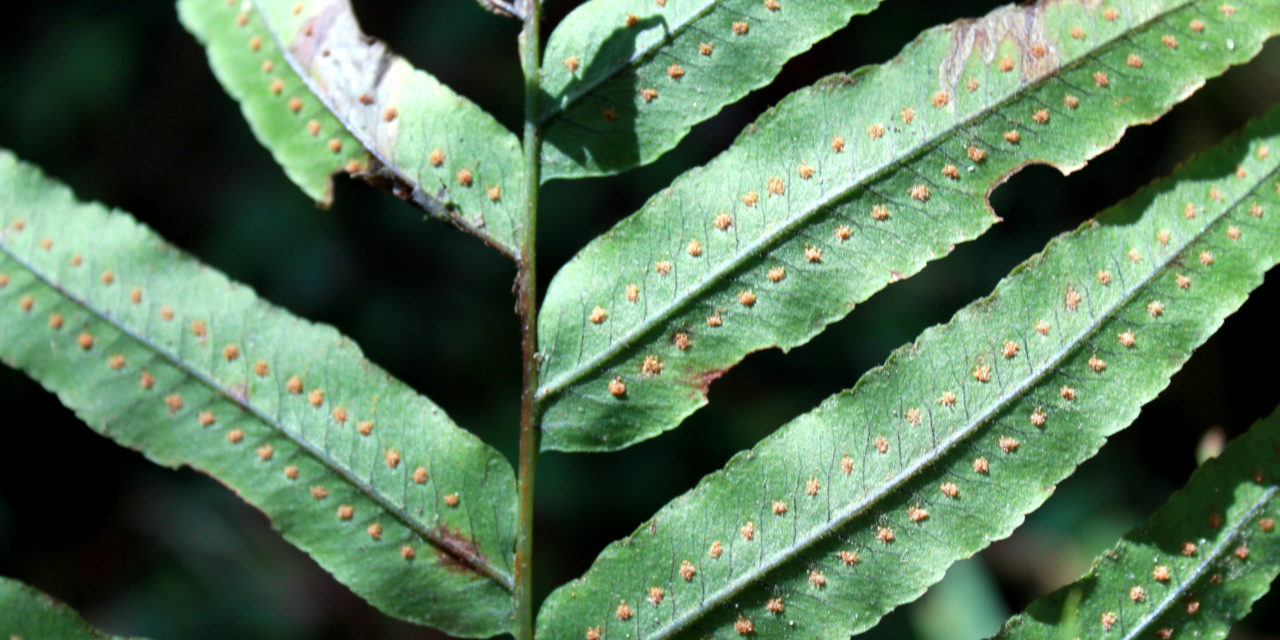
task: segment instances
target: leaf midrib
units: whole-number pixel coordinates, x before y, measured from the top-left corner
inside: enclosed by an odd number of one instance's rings
[[[542,402],[596,371],[621,353],[628,351],[653,330],[663,325],[690,302],[700,299],[705,292],[721,284],[723,278],[749,263],[764,259],[765,250],[792,237],[791,231],[796,230],[833,203],[849,195],[863,185],[875,182],[948,141],[959,131],[1021,99],[1027,94],[1068,71],[1080,67],[1131,34],[1145,30],[1152,24],[1193,5],[1197,0],[1187,0],[1102,42],[1088,53],[1044,75],[970,117],[956,122],[938,135],[923,141],[897,159],[834,190],[817,197],[813,202],[776,227],[773,232],[765,231],[726,261],[720,263],[692,286],[677,294],[655,314],[647,317],[623,334],[618,341],[558,376],[538,389],[536,398]],[[1018,172],[1022,167],[1016,167],[1009,174]],[[741,360],[743,356],[738,356],[730,365]]]
[[[512,578],[496,567],[477,560],[469,550],[425,527],[371,486],[361,480],[321,449],[294,433],[253,405],[242,399],[181,359],[118,321],[110,314],[102,312],[47,277],[39,270],[11,250],[7,243],[0,241],[0,251],[46,285],[99,320],[112,326],[125,335],[141,344],[187,375],[210,388],[227,400],[235,404],[242,410],[275,429],[330,470],[404,524],[409,529],[440,550],[477,573],[481,574],[509,592],[513,592],[514,586]]]
[[[1169,267],[1186,249],[1202,239],[1224,218],[1255,193],[1259,185],[1276,176],[1280,170],[1279,164],[1255,181],[1255,186],[1230,202],[1207,224],[1152,268],[1150,272],[1114,301],[1106,311],[1096,316],[1077,333],[1077,339],[1068,342],[1022,381],[1000,395],[991,407],[979,413],[938,445],[894,476],[878,491],[874,491],[846,508],[837,511],[835,517],[812,529],[795,543],[773,554],[711,594],[700,607],[678,617],[658,629],[657,635],[647,636],[651,640],[660,640],[679,632],[705,614],[711,612],[748,587],[754,585],[759,577],[779,568],[794,557],[869,510],[871,506],[909,482],[920,472],[948,454],[960,443],[979,431],[982,426],[1055,370],[1058,364],[1084,345],[1109,320]]]
[[[1267,488],[1241,517],[1226,530],[1211,553],[1203,554],[1192,572],[1173,589],[1168,590],[1163,600],[1143,617],[1130,629],[1125,632],[1123,639],[1128,640],[1135,638],[1158,618],[1166,613],[1178,598],[1182,595],[1204,574],[1211,564],[1225,554],[1230,543],[1234,541],[1248,521],[1277,493],[1277,487],[1273,485]]]
[[[359,141],[363,148],[399,180],[415,187],[410,199],[431,216],[450,223],[475,236],[513,260],[521,259],[517,249],[467,221],[464,216],[456,215],[448,203],[430,195],[419,181],[405,174],[397,164],[389,160],[380,152],[367,133],[344,118],[334,106],[325,93],[320,92],[309,73],[303,69],[289,47],[283,41],[278,31],[261,6],[263,0],[250,0],[279,53],[311,93],[343,127],[351,135]],[[388,47],[387,54],[396,57]]]
[[[550,107],[538,122],[539,127],[544,127],[553,119],[564,113],[568,108],[622,71],[633,66],[678,37],[696,21],[704,17],[719,5],[720,0],[705,0],[704,4],[689,15],[687,19],[676,24],[674,30],[668,25],[664,37],[656,39],[652,44],[637,50],[627,59],[618,63],[613,67],[590,82],[580,85],[578,90],[567,94],[560,100],[551,102]]]

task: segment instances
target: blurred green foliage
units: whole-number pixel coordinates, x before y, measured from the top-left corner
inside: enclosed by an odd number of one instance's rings
[[[181,29],[169,0],[122,3],[61,0],[9,6],[0,31],[0,143],[73,187],[79,196],[126,209],[167,238],[296,314],[333,324],[357,340],[371,358],[443,406],[458,422],[515,459],[520,342],[510,292],[514,268],[481,244],[364,185],[338,180],[334,208],[321,212],[290,184],[249,132],[233,102],[218,87],[196,42]],[[0,401],[6,409],[0,469],[0,574],[21,579],[69,603],[100,629],[159,638],[436,638],[433,632],[389,619],[356,598],[270,530],[264,517],[206,476],[161,469],[85,429],[56,399],[18,373],[0,368]],[[803,348],[756,354],[711,387],[711,405],[674,432],[613,455],[546,454],[539,468],[536,581],[542,594],[585,570],[598,550],[779,425],[854,381],[897,347],[991,288],[999,278],[1056,234],[1069,229],[1280,102],[1280,43],[1274,41],[1252,64],[1230,71],[1154,126],[1134,128],[1117,148],[1067,179],[1046,168],[1029,168],[994,193],[994,205],[1006,222],[913,278],[892,286]],[[1147,517],[1194,468],[1197,441],[1212,426],[1233,438],[1275,406],[1274,378],[1257,365],[1280,360],[1274,329],[1280,289],[1273,277],[1191,361],[1141,417],[1068,481],[1014,536],[955,568],[928,596],[888,617],[868,638],[978,638],[1006,613],[1081,575],[1094,556]],[[922,29],[991,10],[995,0],[893,1],[788,64],[778,83],[723,111],[654,165],[614,178],[551,183],[544,190],[540,237],[543,283],[576,249],[632,211],[682,171],[713,157],[752,119],[783,96],[830,73],[890,59]],[[360,0],[355,3],[365,28],[515,129],[523,106],[513,21],[485,13],[471,0]],[[1280,598],[1273,592],[1232,637],[1280,639]],[[576,4],[571,0],[547,0],[551,26]]]

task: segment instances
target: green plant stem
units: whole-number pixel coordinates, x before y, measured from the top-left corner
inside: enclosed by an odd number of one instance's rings
[[[535,472],[540,440],[540,413],[536,397],[539,380],[539,364],[537,356],[536,221],[540,178],[541,136],[538,123],[541,67],[540,18],[541,9],[539,0],[528,0],[524,18],[524,28],[519,40],[525,87],[523,216],[517,279],[517,307],[521,325],[523,378],[518,465],[519,514],[515,555],[514,591],[515,635],[516,640],[532,640],[534,636],[532,573],[532,560]]]

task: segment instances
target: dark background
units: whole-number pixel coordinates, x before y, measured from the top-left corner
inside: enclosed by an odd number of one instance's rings
[[[0,39],[0,144],[70,184],[79,195],[126,209],[175,243],[299,315],[335,325],[356,340],[371,358],[440,404],[460,423],[514,459],[519,385],[518,334],[510,294],[513,266],[479,243],[370,188],[338,178],[334,208],[320,212],[274,167],[206,66],[204,52],[179,25],[171,1],[103,2],[68,0],[7,5]],[[274,534],[265,518],[212,480],[194,472],[164,470],[86,429],[51,396],[19,374],[0,368],[0,402],[5,409],[0,446],[0,574],[19,578],[64,599],[106,630],[160,638],[436,638],[434,632],[390,619],[362,602]],[[1250,64],[1214,81],[1156,125],[1133,129],[1118,148],[1067,179],[1045,167],[1030,167],[994,193],[994,206],[1006,222],[916,277],[892,286],[802,349],[756,354],[712,387],[711,404],[676,431],[613,455],[545,454],[540,465],[536,584],[541,594],[586,570],[596,551],[785,421],[852,383],[894,349],[976,297],[1053,236],[1076,225],[1280,101],[1280,41]],[[977,639],[1030,600],[1076,577],[1126,529],[1144,520],[1194,468],[1198,441],[1213,427],[1236,435],[1280,401],[1273,369],[1280,356],[1275,319],[1280,290],[1273,276],[1123,433],[1068,481],[1014,536],[955,568],[927,597],[894,613],[865,638]],[[767,106],[827,74],[889,59],[917,33],[934,24],[986,12],[999,4],[991,0],[894,0],[786,66],[780,82],[727,109],[657,163],[617,178],[552,183],[544,191],[540,233],[543,282],[579,247],[629,213],[686,168],[708,161]],[[513,21],[485,14],[470,0],[359,0],[356,4],[365,28],[517,129],[522,102]],[[1234,638],[1280,638],[1279,598],[1272,594],[1235,633]],[[548,24],[552,25],[577,2],[548,0]]]

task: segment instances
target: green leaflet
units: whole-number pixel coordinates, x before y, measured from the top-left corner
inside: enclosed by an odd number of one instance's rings
[[[329,327],[308,323],[258,299],[252,291],[172,248],[124,213],[77,202],[69,191],[3,151],[0,164],[0,359],[45,385],[94,430],[167,466],[189,465],[215,477],[268,515],[287,540],[309,553],[336,578],[386,613],[469,637],[490,636],[509,629],[511,566],[515,527],[515,476],[503,456],[457,426],[436,406],[363,358],[358,347]]]
[[[116,637],[101,632],[93,628],[69,607],[34,588],[12,579],[0,577],[0,637],[12,640],[111,640]]]
[[[577,255],[552,281],[541,316],[545,447],[562,450],[613,450],[671,429],[704,403],[708,385],[751,351],[800,346],[888,283],[910,276],[960,242],[977,237],[997,220],[985,201],[988,192],[1028,162],[1048,163],[1069,172],[1116,143],[1127,126],[1155,119],[1229,65],[1251,59],[1267,36],[1280,31],[1280,4],[1267,0],[1236,1],[1231,16],[1219,11],[1220,0],[1144,0],[1107,8],[1079,0],[1000,8],[985,18],[927,31],[891,63],[828,79],[790,96],[748,129],[731,148],[704,168],[691,170]]]
[[[1185,487],[1173,495],[1146,525],[1125,535],[1115,548],[1099,557],[1085,577],[1031,604],[1026,611],[1010,619],[996,637],[1003,640],[1087,637],[1130,638],[1225,638],[1232,624],[1247,615],[1253,602],[1266,593],[1280,569],[1280,531],[1275,530],[1275,519],[1280,516],[1277,481],[1280,477],[1280,411],[1258,423],[1215,458],[1195,471]]]
[[[1166,386],[1169,378],[1245,299],[1280,258],[1280,112],[1278,106],[1265,118],[1177,171],[1175,177],[1145,188],[1073,233],[1060,237],[1001,282],[993,294],[962,309],[948,324],[931,328],[857,383],[791,422],[660,510],[629,537],[608,547],[585,575],[552,593],[538,619],[541,637],[573,638],[598,625],[605,639],[734,638],[747,626],[759,637],[843,638],[872,626],[886,611],[917,597],[954,562],[1005,536],[1052,493],[1054,486],[1137,416],[1140,406]],[[646,601],[654,587],[662,590],[658,606]],[[774,598],[784,611],[770,612]]]
[[[331,199],[331,173],[345,170],[420,206],[431,215],[477,235],[510,256],[516,253],[519,216],[516,211],[523,170],[519,141],[486,112],[361,33],[348,0],[250,0],[229,3],[224,0],[178,0],[181,22],[207,47],[211,66],[226,90],[238,101],[256,136],[304,193],[326,205]]]
[[[694,125],[716,114],[722,107],[769,83],[787,61],[844,26],[853,16],[868,13],[880,5],[880,0],[592,0],[577,7],[554,31],[548,41],[543,84],[544,180],[607,175],[652,162],[679,142]]]

